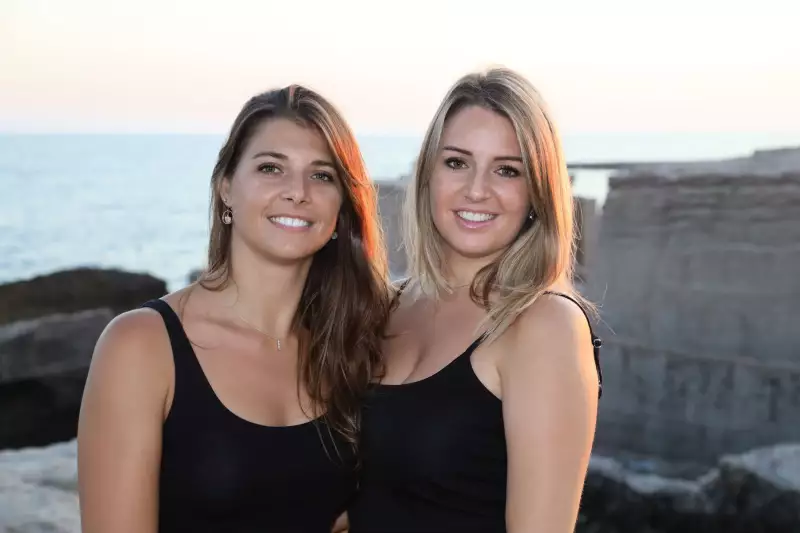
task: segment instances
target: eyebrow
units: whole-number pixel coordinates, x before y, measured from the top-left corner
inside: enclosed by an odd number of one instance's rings
[[[270,157],[281,160],[289,160],[288,156],[284,154],[279,152],[269,151],[262,151],[257,153],[253,156],[253,160],[262,157]],[[336,166],[332,162],[324,160],[315,160],[310,163],[314,166],[325,166],[335,170]]]
[[[442,150],[454,151],[468,156],[473,156],[473,153],[467,150],[453,146],[447,145],[442,148]],[[493,159],[496,161],[512,161],[522,163],[523,161],[521,157],[515,156],[500,156]]]

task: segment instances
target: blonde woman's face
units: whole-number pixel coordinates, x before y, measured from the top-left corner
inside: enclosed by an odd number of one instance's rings
[[[459,111],[448,119],[443,131],[440,147],[430,181],[430,199],[434,223],[444,242],[446,254],[455,254],[472,259],[491,259],[501,254],[516,238],[526,221],[531,210],[526,174],[517,137],[510,121],[504,116],[478,106],[470,106]]]

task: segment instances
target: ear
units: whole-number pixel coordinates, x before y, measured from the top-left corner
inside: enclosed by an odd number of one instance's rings
[[[230,207],[230,200],[231,192],[230,194],[231,184],[231,179],[227,176],[223,176],[219,183],[218,190],[221,199],[224,205]]]

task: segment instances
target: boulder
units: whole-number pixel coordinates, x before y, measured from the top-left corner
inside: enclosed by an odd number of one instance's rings
[[[202,275],[204,271],[203,269],[193,269],[188,273],[187,278],[187,284],[191,284],[197,281]]]
[[[42,445],[69,439],[76,435],[77,422],[83,390],[94,346],[101,332],[114,316],[110,309],[97,309],[71,314],[57,314],[31,320],[21,321],[0,326],[0,449]]]
[[[111,269],[79,268],[52,273],[26,280],[0,285],[0,324],[58,313],[68,313],[97,308],[109,308],[116,314],[135,308],[150,299],[161,297],[167,293],[167,287],[164,281],[146,274],[140,274]]]
[[[655,474],[627,470],[618,460],[598,456],[592,457],[583,496],[579,533],[599,532],[704,533],[780,533],[800,531],[800,444],[787,444],[757,449],[741,455],[724,456],[713,469],[693,479],[666,478]]]

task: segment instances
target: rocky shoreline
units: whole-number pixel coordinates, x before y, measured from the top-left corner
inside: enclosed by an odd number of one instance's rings
[[[628,470],[616,459],[598,456],[592,458],[583,498],[580,520],[576,533],[793,533],[800,530],[800,444],[762,448],[743,454],[722,457],[716,466],[695,479],[668,478]],[[0,452],[0,531],[23,533],[80,533],[77,488],[76,444],[75,440],[46,447]]]

